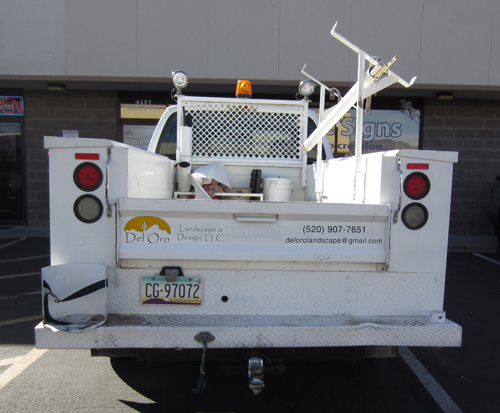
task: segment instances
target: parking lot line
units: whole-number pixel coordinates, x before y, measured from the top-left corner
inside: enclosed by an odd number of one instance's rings
[[[439,384],[423,365],[415,356],[408,347],[399,347],[399,353],[400,355],[429,393],[445,413],[462,413],[462,411],[459,407],[448,394]]]
[[[35,348],[30,351],[30,352],[23,356],[18,357],[12,365],[2,373],[0,375],[0,390],[19,375],[38,359],[45,354],[49,350],[43,349],[43,350]]]
[[[3,260],[0,261],[0,263],[17,262],[29,260],[33,259],[46,258],[51,256],[47,254],[48,255],[43,255],[27,257],[11,259]]]
[[[34,291],[30,292],[15,294],[17,295],[5,296],[0,296],[0,300],[9,300],[22,297],[38,295],[41,295],[41,291],[39,289],[38,291]]]
[[[474,253],[473,255],[475,256],[483,259],[496,264],[499,265],[500,265],[500,262],[495,260],[491,258],[478,253]]]
[[[1,367],[14,364],[19,358],[19,356],[15,357],[13,357],[5,359],[0,359],[0,367]]]
[[[9,325],[21,323],[31,321],[40,320],[42,319],[42,315],[35,315],[37,316],[32,316],[15,319],[10,320],[0,321],[0,327]]]
[[[25,277],[30,276],[40,275],[41,273],[39,270],[38,272],[34,272],[21,274],[10,275],[0,276],[0,281],[3,280],[8,279]]]
[[[27,239],[26,237],[22,238],[21,238],[6,244],[0,246],[0,249],[17,243],[23,241]]]

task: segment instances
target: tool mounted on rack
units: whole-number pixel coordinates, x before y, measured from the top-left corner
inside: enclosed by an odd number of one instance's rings
[[[358,74],[357,81],[348,92],[324,118],[315,130],[308,138],[303,145],[304,150],[308,152],[319,142],[327,132],[339,122],[348,110],[355,106],[356,108],[356,131],[355,146],[356,168],[356,180],[355,185],[357,194],[361,193],[363,177],[360,164],[362,143],[363,115],[363,102],[367,101],[365,106],[368,110],[371,105],[371,96],[395,83],[399,83],[405,87],[410,87],[415,81],[417,77],[414,77],[408,82],[389,69],[396,61],[398,57],[394,57],[389,63],[384,63],[377,58],[370,55],[355,45],[343,36],[336,32],[337,22],[333,27],[330,34],[358,54]],[[366,70],[366,61],[371,65]],[[355,196],[355,200],[359,200],[359,196]]]

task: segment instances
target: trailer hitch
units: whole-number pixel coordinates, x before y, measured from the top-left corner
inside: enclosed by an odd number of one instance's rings
[[[200,363],[200,375],[198,379],[197,386],[192,392],[195,394],[202,394],[202,395],[206,394],[207,384],[205,369],[206,350],[209,343],[215,340],[215,337],[211,333],[207,332],[200,332],[193,338],[203,346],[203,351]]]
[[[264,366],[263,365],[263,359],[259,357],[253,357],[248,359],[248,369],[249,387],[251,391],[252,391],[254,395],[259,395],[262,390],[264,389],[265,385],[263,379]]]

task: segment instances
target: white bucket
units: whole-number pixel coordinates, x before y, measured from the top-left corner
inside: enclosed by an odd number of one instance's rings
[[[283,202],[290,201],[292,192],[293,186],[292,180],[288,179],[276,178],[263,178],[263,191],[264,201],[276,201]]]

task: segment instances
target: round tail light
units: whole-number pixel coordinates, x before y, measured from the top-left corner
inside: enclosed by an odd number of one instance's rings
[[[78,188],[84,191],[89,192],[93,191],[100,187],[102,183],[103,179],[103,175],[101,170],[96,164],[89,162],[84,162],[76,167],[74,172],[73,177],[75,183]]]
[[[414,172],[406,177],[404,184],[404,189],[405,193],[408,197],[412,199],[417,200],[424,198],[429,193],[430,189],[430,182],[427,176],[420,172]]]
[[[406,227],[412,230],[416,230],[421,228],[427,223],[428,217],[428,212],[424,205],[417,203],[411,203],[404,208],[402,212],[402,220]]]
[[[77,218],[81,221],[85,223],[93,223],[99,220],[103,213],[103,207],[102,203],[98,198],[93,195],[85,194],[76,199],[74,206],[74,213]]]

